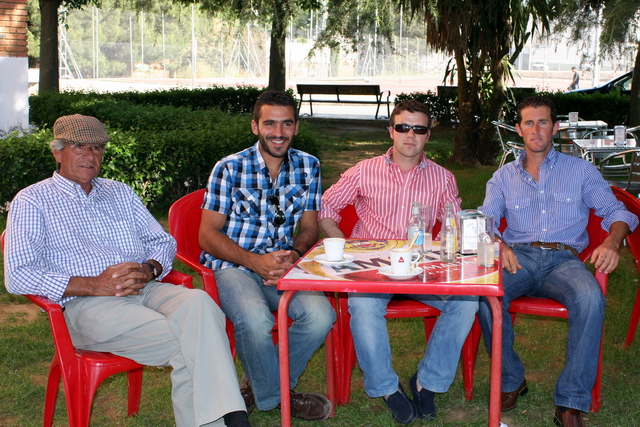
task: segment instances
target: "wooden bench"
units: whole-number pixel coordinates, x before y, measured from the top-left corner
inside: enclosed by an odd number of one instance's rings
[[[381,104],[386,104],[387,108],[387,119],[390,115],[390,91],[380,91],[380,85],[374,85],[324,84],[297,84],[297,90],[300,96],[300,103],[298,107],[298,114],[303,102],[309,102],[312,117],[313,113],[313,103],[345,103],[368,104],[377,104],[377,108],[375,118],[377,119]],[[376,100],[354,99],[353,96],[374,96]],[[326,97],[313,99],[311,95],[330,95],[336,97],[329,99]],[[386,94],[386,100],[382,98]],[[308,99],[303,98],[307,95]]]

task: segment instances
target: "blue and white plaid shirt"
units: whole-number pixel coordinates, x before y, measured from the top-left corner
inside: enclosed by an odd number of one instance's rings
[[[152,258],[161,263],[164,269],[160,279],[168,274],[171,269],[176,250],[175,240],[162,227],[149,212],[131,188],[124,183],[100,178],[93,178],[91,191],[88,196],[78,184],[67,179],[55,172],[52,177],[27,187],[16,195],[10,206],[6,232],[4,265],[5,269],[5,283],[9,292],[16,294],[35,294],[44,296],[63,305],[74,297],[62,297],[71,277],[96,277],[108,267],[122,262],[143,262]]]
[[[317,158],[299,150],[289,149],[275,183],[272,183],[268,168],[259,150],[259,141],[254,146],[220,160],[214,167],[210,176],[202,207],[226,215],[227,219],[221,231],[244,249],[259,254],[293,248],[293,234],[300,218],[305,211],[319,211],[321,204],[321,181],[320,164]],[[232,267],[246,268],[214,257],[203,251],[200,262],[214,270]],[[277,197],[281,208],[284,212],[286,221],[282,226],[277,226],[273,223],[277,209],[266,201],[271,196]]]
[[[607,183],[596,168],[587,161],[551,150],[541,165],[537,183],[522,165],[527,153],[523,151],[517,159],[497,170],[487,184],[484,205],[478,208],[486,215],[493,215],[497,225],[502,217],[506,217],[508,226],[503,235],[504,241],[508,244],[539,242],[559,242],[570,246],[581,252],[588,246],[588,234],[586,230],[590,209],[594,209],[597,216],[603,218],[602,226],[607,232],[615,221],[622,221],[628,224],[632,232],[638,224],[638,218],[626,210],[624,204],[616,199]]]

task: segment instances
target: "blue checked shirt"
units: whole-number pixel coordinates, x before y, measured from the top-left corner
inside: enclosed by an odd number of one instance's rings
[[[320,165],[318,159],[302,151],[289,149],[276,180],[272,184],[267,165],[261,155],[258,142],[254,146],[220,160],[214,167],[210,176],[203,203],[203,209],[208,209],[228,216],[222,232],[244,249],[259,254],[263,254],[274,251],[291,249],[293,245],[293,234],[300,218],[305,211],[319,211],[321,204],[321,180]],[[246,268],[213,256],[203,251],[200,262],[214,270],[235,267],[247,270]],[[271,196],[277,197],[281,208],[284,212],[286,221],[282,226],[275,226],[274,219],[277,209],[266,201]]]
[[[62,297],[70,277],[96,277],[108,267],[122,262],[143,262],[151,258],[161,263],[164,269],[160,279],[170,272],[176,249],[175,241],[152,216],[131,188],[120,182],[94,177],[92,191],[87,195],[80,186],[55,172],[53,177],[27,187],[17,194],[11,204],[8,218],[5,245],[5,283],[9,292],[16,294],[35,294],[44,296],[63,305],[74,297]]]
[[[527,154],[522,152],[519,158],[497,170],[487,184],[484,205],[478,208],[487,215],[493,215],[497,224],[505,216],[508,226],[502,237],[509,246],[517,243],[544,242],[559,242],[571,246],[580,252],[588,246],[588,235],[586,230],[590,209],[594,209],[597,216],[603,218],[602,226],[607,232],[615,221],[623,221],[629,225],[631,231],[638,225],[638,218],[626,210],[624,204],[616,199],[607,183],[596,168],[587,161],[551,150],[541,165],[537,183],[524,168],[522,163]]]

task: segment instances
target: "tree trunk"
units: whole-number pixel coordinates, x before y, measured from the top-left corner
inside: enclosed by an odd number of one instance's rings
[[[454,138],[454,150],[451,161],[465,166],[476,167],[478,163],[473,154],[478,144],[478,135],[476,131],[474,113],[477,101],[477,86],[473,82],[475,77],[471,75],[471,81],[467,80],[464,55],[457,51],[455,55],[457,67],[458,85],[458,111],[459,125],[458,130]]]
[[[58,41],[58,9],[62,0],[39,0],[41,19],[40,59],[39,84],[39,92],[59,92],[59,70]]]
[[[640,43],[638,43],[636,56],[632,80],[632,84],[630,96],[630,115],[629,126],[631,127],[640,125]]]
[[[506,96],[504,86],[504,65],[501,59],[492,58],[492,66],[491,73],[493,84],[493,91],[489,102],[487,120],[480,125],[480,130],[481,134],[476,157],[482,165],[495,165],[495,161],[499,150],[499,147],[495,140],[495,129],[491,122],[498,119],[502,110],[507,97]]]
[[[269,78],[268,89],[275,90],[284,91],[286,87],[286,69],[285,52],[286,38],[287,16],[284,6],[281,0],[276,0],[274,3],[274,16],[272,21],[269,65]]]

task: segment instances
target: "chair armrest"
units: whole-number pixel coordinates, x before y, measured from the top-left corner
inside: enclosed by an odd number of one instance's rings
[[[199,274],[203,281],[204,289],[217,304],[220,304],[215,277],[212,270],[205,266],[200,264],[199,260],[195,259],[187,254],[179,252],[175,255],[177,259]]]
[[[176,285],[181,285],[187,288],[193,289],[192,278],[193,277],[189,275],[173,269],[159,282],[166,283],[170,283]]]

